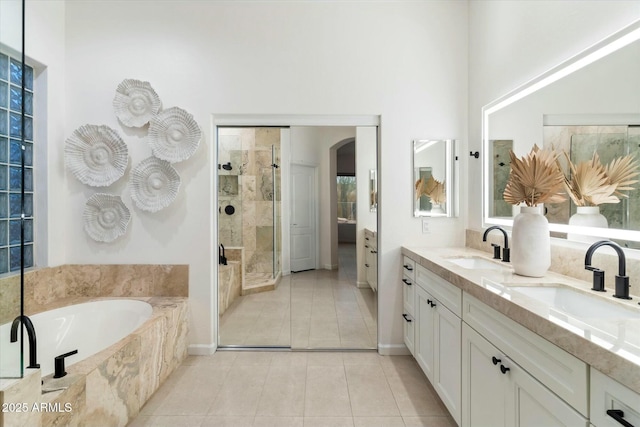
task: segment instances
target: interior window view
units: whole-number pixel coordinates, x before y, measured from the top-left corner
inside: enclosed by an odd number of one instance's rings
[[[614,427],[640,427],[640,41],[639,0],[392,0],[291,1],[171,0],[0,0],[0,427]]]

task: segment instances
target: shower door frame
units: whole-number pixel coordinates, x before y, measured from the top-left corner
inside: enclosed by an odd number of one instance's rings
[[[212,123],[211,133],[213,137],[213,147],[211,155],[212,172],[211,209],[211,243],[213,248],[218,246],[218,218],[215,214],[219,202],[218,193],[218,176],[216,166],[218,162],[218,128],[241,127],[255,128],[264,127],[273,127],[288,128],[296,126],[314,126],[321,127],[344,126],[356,127],[373,126],[377,127],[376,162],[376,168],[378,176],[378,201],[381,195],[380,186],[381,181],[380,158],[380,135],[381,117],[377,115],[313,115],[243,114],[212,114]],[[220,348],[237,350],[276,349],[291,348],[291,344],[287,347],[235,345],[223,345],[219,344],[220,332],[220,317],[218,311],[218,263],[213,263],[211,283],[212,283],[212,317],[215,321],[213,347],[214,352]],[[376,226],[378,233],[378,242],[380,242],[381,231],[380,222],[382,206],[378,204]],[[377,334],[379,337],[380,321],[380,301],[378,297],[377,302]],[[376,274],[380,277],[378,268]],[[382,265],[378,261],[377,266]]]

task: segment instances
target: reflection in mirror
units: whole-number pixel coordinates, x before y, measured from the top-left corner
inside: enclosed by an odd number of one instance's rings
[[[425,139],[423,140],[414,140],[413,165],[414,173],[413,177],[414,187],[414,216],[445,216],[449,217],[456,216],[455,167],[455,140],[437,140]]]
[[[510,170],[509,157],[510,149],[518,156],[528,153],[534,144],[563,151],[560,162],[566,177],[572,179],[568,159],[574,165],[591,160],[595,152],[604,166],[631,153],[640,160],[640,97],[640,20],[483,108],[483,147],[488,154],[483,161],[483,221],[485,225],[495,224],[511,226],[513,217],[512,207],[503,201],[503,193]],[[571,219],[578,211],[576,203],[570,199],[560,204],[545,206],[552,236],[584,241],[605,237],[617,240],[626,247],[640,247],[640,231],[640,194],[637,182],[632,190],[622,191],[619,203],[606,202],[595,206],[580,206],[596,208],[606,219],[606,225],[576,225]]]
[[[374,168],[369,173],[369,203],[371,212],[377,212],[377,172]]]

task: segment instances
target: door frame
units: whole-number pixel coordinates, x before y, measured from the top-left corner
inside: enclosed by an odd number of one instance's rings
[[[345,115],[281,114],[235,114],[213,113],[211,116],[210,129],[212,137],[212,146],[209,157],[210,165],[210,180],[211,184],[210,193],[210,234],[209,238],[212,252],[212,256],[217,253],[218,241],[218,223],[216,214],[218,203],[218,176],[217,172],[218,156],[218,127],[281,127],[304,126],[376,126],[378,130],[376,151],[378,180],[378,199],[379,203],[377,213],[378,247],[380,247],[382,231],[380,226],[381,218],[381,164],[380,148],[381,144],[381,115]],[[209,281],[211,291],[210,308],[210,320],[213,324],[211,341],[212,345],[207,353],[211,354],[217,351],[219,342],[218,284],[218,264],[212,262]],[[380,323],[380,302],[378,298],[378,311],[377,327],[379,335]],[[379,267],[382,263],[378,262],[378,277],[380,277]],[[378,249],[378,258],[382,251]]]

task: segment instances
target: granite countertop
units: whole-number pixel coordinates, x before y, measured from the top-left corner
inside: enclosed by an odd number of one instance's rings
[[[403,247],[401,252],[434,273],[503,314],[636,392],[640,394],[640,314],[639,297],[633,296],[632,300],[613,299],[611,292],[601,293],[590,290],[592,284],[548,271],[542,279],[515,275],[510,264],[491,259],[487,253],[469,248],[433,248]],[[570,316],[552,308],[540,301],[527,296],[511,288],[513,286],[549,286],[559,284],[579,291],[589,298],[607,300],[617,305],[623,310],[632,310],[636,318],[621,318],[600,319],[597,312],[593,316],[598,321]],[[503,268],[497,270],[485,269],[466,269],[447,260],[456,257],[476,257],[488,260]]]

